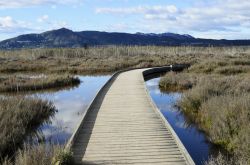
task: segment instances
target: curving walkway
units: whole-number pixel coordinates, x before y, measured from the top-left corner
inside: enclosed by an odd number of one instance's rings
[[[137,69],[114,75],[113,77],[100,92],[90,106],[76,132],[69,141],[68,146],[73,153],[75,161],[79,164],[143,164],[141,165],[148,164],[194,164],[191,158],[171,127],[163,118],[148,95],[143,77],[143,72],[146,69]]]

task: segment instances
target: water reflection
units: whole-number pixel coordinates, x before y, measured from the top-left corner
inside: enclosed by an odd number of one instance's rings
[[[198,130],[198,128],[193,125],[187,124],[185,117],[178,109],[175,105],[177,101],[181,98],[181,93],[173,92],[175,93],[165,93],[161,92],[158,86],[158,85],[160,78],[156,78],[146,82],[147,87],[152,98],[157,106],[161,112],[171,125],[182,142],[186,148],[197,165],[199,165],[203,162],[208,159],[208,158],[211,152],[212,154],[213,146],[209,143],[208,143],[204,134]]]
[[[49,92],[39,93],[39,97],[52,101],[58,110],[58,111],[50,124],[46,124],[41,127],[42,132],[46,141],[48,142],[64,144],[69,139],[76,127],[80,121],[82,115],[98,91],[105,83],[109,78],[111,76],[79,76],[81,83],[78,87],[57,91],[53,93]]]

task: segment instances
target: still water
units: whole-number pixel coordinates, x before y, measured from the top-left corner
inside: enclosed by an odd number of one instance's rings
[[[192,125],[191,126],[187,124],[185,117],[178,109],[175,105],[176,105],[177,101],[181,99],[181,93],[173,92],[175,93],[162,93],[160,90],[158,85],[160,78],[156,78],[148,81],[146,83],[147,88],[153,100],[161,112],[170,124],[184,145],[196,164],[201,165],[204,161],[208,159],[209,156],[212,151],[213,146],[206,141],[206,138],[204,134],[198,130],[196,126]]]
[[[54,143],[65,144],[72,134],[79,123],[82,115],[98,91],[107,81],[111,76],[79,76],[81,83],[79,86],[54,92],[47,92],[39,93],[38,96],[44,99],[52,101],[58,110],[56,114],[52,119],[50,124],[46,124],[40,127],[40,129],[46,141]],[[205,135],[198,130],[196,126],[186,124],[185,116],[183,116],[175,105],[181,97],[181,93],[162,93],[159,88],[158,85],[160,78],[156,78],[150,80],[145,83],[151,96],[153,100],[161,112],[171,125],[197,165],[201,165],[205,160],[207,160],[213,148],[211,144],[206,141]]]
[[[102,86],[106,83],[110,76],[79,76],[81,83],[79,86],[73,88],[62,90],[55,92],[50,92],[38,93],[38,97],[52,101],[56,107],[58,111],[52,119],[50,124],[46,124],[41,126],[40,130],[43,135],[45,140],[48,142],[63,144],[67,142],[70,137],[79,123],[82,115],[96,94]]]

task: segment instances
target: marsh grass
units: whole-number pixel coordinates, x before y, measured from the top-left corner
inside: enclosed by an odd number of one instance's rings
[[[231,60],[237,59],[238,63],[246,64],[247,63],[242,62],[241,57],[248,58],[250,53],[250,47],[168,47],[146,46],[107,46],[105,47],[91,47],[87,49],[82,48],[72,49],[29,49],[9,51],[0,51],[0,73],[32,72],[45,73],[66,73],[82,74],[105,73],[110,73],[119,70],[129,68],[143,67],[160,66],[174,64],[191,64],[210,59],[217,59],[222,57],[226,57]]]
[[[75,49],[29,49],[10,51],[0,51],[0,74],[11,75],[9,74],[25,73],[62,74],[95,74],[112,73],[122,69],[144,67],[160,66],[178,64],[191,64],[191,67],[183,73],[176,74],[174,73],[167,74],[160,82],[160,86],[166,90],[186,90],[179,104],[185,114],[204,131],[209,137],[211,141],[220,145],[235,155],[236,160],[240,160],[249,161],[249,127],[249,105],[246,101],[249,99],[250,85],[250,47],[167,47],[145,46],[109,46],[105,47],[91,47],[87,49],[83,49],[79,48]],[[0,135],[0,139],[5,139],[0,141],[0,153],[2,157],[13,152],[13,149],[18,149],[29,132],[37,127],[44,122],[49,121],[47,118],[55,113],[55,108],[51,103],[37,99],[25,98],[2,99],[0,103],[0,128],[4,128]],[[21,83],[23,90],[35,90],[45,87],[47,82],[47,87],[57,86],[61,84],[65,85],[65,81],[51,85],[46,79],[42,86],[40,81],[11,77],[10,78],[0,79],[0,89],[6,90],[9,85],[8,90],[21,91]],[[51,160],[52,154],[46,155],[43,148],[31,148],[20,150],[16,160],[21,163],[26,164],[34,164],[38,159],[50,164]],[[70,161],[70,153],[58,154],[60,158],[65,158]],[[223,158],[223,161],[229,162],[229,160]],[[5,162],[10,162],[8,158]]]
[[[10,159],[6,157],[2,162],[3,165],[73,165],[74,163],[73,159],[72,154],[71,152],[65,151],[63,147],[58,145],[54,145],[50,144],[51,145],[42,144],[38,144],[40,145],[26,145],[22,148],[24,149],[19,149],[15,155],[15,159]]]
[[[180,73],[170,72],[168,73],[160,79],[159,86],[161,90],[170,91],[172,92],[177,91],[181,91],[189,89],[193,87],[197,82],[198,76],[193,74],[191,75],[192,74]]]
[[[211,72],[217,68],[217,66],[223,66],[227,67],[228,64],[237,66],[238,65],[242,65],[242,70],[249,72],[250,47],[174,47],[140,46],[107,46],[105,47],[89,47],[88,49],[80,48],[71,49],[67,48],[47,49],[28,49],[8,51],[0,51],[0,73],[13,73],[22,72],[45,73],[60,73],[83,74],[95,74],[112,73],[122,69],[144,67],[161,66],[175,64],[192,64],[199,63],[200,65],[193,69],[197,72]],[[227,74],[229,71],[223,71]],[[231,70],[226,68],[225,68],[225,70]],[[222,70],[217,72],[223,72]]]
[[[204,162],[204,165],[246,165],[250,163],[247,162],[243,159],[241,157],[235,156],[234,157],[220,153],[216,156],[214,156],[210,157],[208,161]]]
[[[230,152],[234,152],[245,157],[250,154],[250,122],[249,124],[250,118],[250,94],[231,95],[228,94],[224,95],[213,97],[207,101],[202,104],[199,111],[200,115],[200,120],[201,124],[205,126],[204,130],[206,130],[208,134],[212,141],[216,144],[221,145]],[[250,156],[248,158],[250,161]]]
[[[227,66],[218,68],[213,71],[216,73],[227,75],[233,75],[243,73],[250,73],[250,65],[248,66],[242,65],[239,65],[235,66]]]
[[[250,53],[249,56],[239,56],[241,57],[228,58],[228,56],[221,56],[218,58],[212,58],[205,60],[199,62],[189,68],[189,72],[192,73],[204,73],[208,74],[211,73],[215,73],[225,75],[233,75],[243,73],[250,73]]]
[[[227,151],[231,155],[229,159],[220,156],[212,158],[207,164],[250,164],[250,127],[249,123],[250,119],[250,60],[248,56],[244,55],[245,56],[229,57],[221,57],[217,59],[211,59],[200,61],[194,64],[187,70],[181,73],[169,73],[161,78],[159,85],[163,90],[179,90],[186,89],[181,99],[178,103],[178,105],[183,113],[187,116],[189,122],[196,123],[201,130],[205,132],[209,140],[213,143],[220,146]]]
[[[37,129],[44,123],[49,123],[51,118],[56,113],[56,109],[54,105],[50,102],[42,100],[37,98],[21,97],[11,97],[7,98],[0,98],[0,126],[1,130],[0,135],[0,157],[3,158],[6,156],[10,156],[14,154],[17,149],[21,147],[23,143],[28,136],[37,135]]]
[[[49,75],[37,77],[26,77],[15,75],[7,75],[0,77],[0,92],[13,92],[30,91],[45,90],[43,89],[57,88],[71,86],[77,85],[80,83],[80,79],[79,78],[67,75]]]
[[[231,161],[229,157],[225,156],[220,153],[220,154],[215,157],[210,157],[208,161],[204,162],[205,165],[236,165],[236,161],[235,163],[231,158]]]

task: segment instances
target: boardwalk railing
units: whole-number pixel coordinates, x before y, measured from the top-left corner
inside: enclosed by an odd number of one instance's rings
[[[183,144],[175,132],[172,127],[169,123],[165,118],[156,105],[149,94],[148,89],[146,87],[146,85],[143,86],[145,86],[145,90],[147,91],[148,95],[147,95],[149,100],[155,111],[161,118],[165,125],[171,133],[175,140],[178,146],[182,152],[186,159],[189,163],[191,165],[191,164],[195,164],[193,160]],[[158,67],[150,69],[147,70],[143,72],[143,74],[144,78],[149,76],[150,75],[164,72],[165,71],[180,71],[186,68],[179,65],[180,66],[176,66],[170,67],[171,66],[162,67]]]

